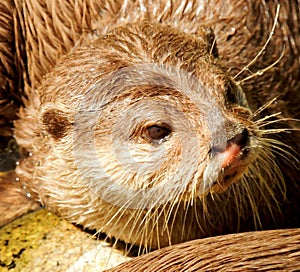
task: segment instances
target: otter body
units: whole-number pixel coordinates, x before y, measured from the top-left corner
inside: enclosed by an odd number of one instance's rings
[[[88,1],[83,3],[52,1],[25,2],[17,1],[1,3],[2,14],[8,10],[5,30],[16,37],[8,41],[15,46],[16,58],[12,60],[9,44],[0,51],[6,65],[2,65],[2,97],[13,102],[12,96],[25,101],[15,122],[15,136],[23,151],[24,157],[15,171],[26,193],[46,207],[73,222],[103,232],[118,239],[150,249],[208,236],[256,229],[299,226],[299,163],[300,146],[299,125],[294,119],[299,117],[300,98],[299,67],[299,1],[266,2],[216,1],[154,1],[150,4],[142,1]]]
[[[260,231],[245,233],[233,234],[196,240],[187,242],[162,249],[156,251],[139,257],[108,270],[109,272],[126,271],[141,271],[145,272],[149,271],[153,272],[166,271],[231,271],[296,271],[300,269],[300,234],[299,229],[289,229],[285,230]]]

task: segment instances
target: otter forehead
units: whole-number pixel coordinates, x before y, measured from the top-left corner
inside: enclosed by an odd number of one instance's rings
[[[212,44],[213,37],[213,33],[208,31],[199,31],[201,36],[188,34],[169,26],[149,23],[135,23],[116,28],[89,45],[78,48],[73,52],[62,59],[56,68],[49,74],[40,90],[41,98],[42,103],[53,101],[53,96],[57,99],[61,98],[69,103],[76,103],[79,95],[83,95],[99,81],[105,76],[126,67],[143,64],[151,64],[168,65],[176,67],[193,75],[210,89],[214,89],[217,95],[220,90],[224,91],[226,85],[230,80],[226,73],[220,68],[220,63],[217,62],[215,44]],[[73,97],[75,92],[77,97]]]

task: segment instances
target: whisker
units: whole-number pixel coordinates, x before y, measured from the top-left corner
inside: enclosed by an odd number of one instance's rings
[[[255,131],[259,131],[262,136],[265,135],[275,134],[284,133],[291,133],[291,131],[299,131],[299,129],[294,129],[284,128],[282,129],[273,129],[257,130],[253,130]]]
[[[283,47],[283,50],[281,54],[277,60],[270,65],[264,68],[257,71],[253,74],[249,75],[251,76],[246,77],[240,81],[238,81],[238,84],[241,84],[246,81],[257,76],[261,76],[266,72],[275,66],[280,62],[283,57],[285,52]]]
[[[266,109],[277,100],[279,96],[277,96],[275,97],[269,101],[267,102],[259,108],[250,116],[249,121],[253,120],[253,118],[255,118],[257,116]],[[275,113],[271,115],[266,116],[254,122],[258,122],[258,121],[267,119],[273,117],[275,117],[281,114],[281,112],[277,112],[279,113]]]
[[[204,232],[203,224],[200,223],[200,221],[199,217],[200,213],[198,213],[197,209],[197,205],[194,205],[193,210],[194,208],[194,213],[197,224],[197,225],[201,231],[201,232],[205,233]],[[202,202],[202,208],[204,204],[203,203],[204,202],[203,199],[198,198],[200,202]]]
[[[184,236],[184,234],[185,232],[190,233],[190,229],[189,230],[185,228],[187,220],[188,212],[188,206],[184,205],[184,213],[182,225],[181,234],[181,240],[183,240]],[[192,227],[191,224],[188,227],[192,228],[190,227]]]
[[[246,193],[246,197],[247,197],[252,211],[252,215],[254,220],[255,229],[258,229],[258,225],[261,229],[262,228],[262,224],[259,213],[258,208],[256,204],[256,202],[253,196],[253,191],[248,182],[247,182],[243,184],[243,186],[245,189]]]
[[[298,122],[300,121],[299,119],[291,118],[282,118],[274,120],[269,121],[265,121],[268,119],[274,116],[269,116],[268,118],[264,118],[264,120],[261,119],[254,123],[258,128],[265,126],[271,125],[272,124],[279,123],[287,121],[293,121]],[[294,130],[300,130],[300,129],[292,128]],[[286,128],[287,130],[290,128]],[[263,122],[264,121],[266,122]]]
[[[237,230],[240,230],[240,221],[242,220],[240,220],[242,212],[241,210],[242,206],[241,200],[240,195],[241,197],[240,190],[236,187],[238,186],[232,186],[232,192],[235,200],[234,202],[236,207],[237,213],[237,221],[238,219],[237,226]],[[242,180],[241,182],[243,182]]]
[[[290,146],[277,140],[273,139],[264,139],[265,141],[265,146],[273,149],[271,151],[280,156],[290,163],[291,163],[295,166],[293,167],[299,168],[299,160],[292,154],[293,150]]]
[[[173,232],[175,222],[176,218],[176,214],[177,216],[181,203],[180,205],[180,201],[175,201],[177,202],[173,202],[171,206],[170,204],[170,209],[168,211],[168,217],[169,219],[172,214],[173,214],[173,218],[170,225],[170,234],[174,233]],[[176,206],[175,210],[174,211],[175,204]],[[171,241],[170,242],[171,244]]]
[[[164,217],[165,219],[163,225],[163,230],[166,232],[169,245],[170,245],[172,244],[171,239],[172,241],[171,237],[172,229],[169,229],[168,225],[169,219],[169,215],[167,212],[167,216],[164,212]],[[165,208],[164,211],[165,213]],[[158,223],[157,226],[158,228]]]
[[[213,51],[215,47],[216,43],[216,37],[214,37],[214,39],[211,45],[210,52],[209,50],[209,55],[212,56],[213,55]]]
[[[263,53],[266,49],[266,48],[271,40],[273,35],[274,35],[275,29],[278,22],[280,8],[280,4],[278,4],[276,10],[276,12],[273,25],[268,38],[265,43],[261,49],[258,53],[250,63],[241,69],[241,71],[236,74],[233,78],[235,79],[245,71],[248,71],[251,65],[252,66],[254,64]]]

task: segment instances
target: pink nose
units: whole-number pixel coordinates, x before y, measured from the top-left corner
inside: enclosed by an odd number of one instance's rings
[[[222,164],[222,168],[225,168],[231,165],[235,160],[238,155],[241,151],[241,147],[240,146],[236,144],[232,144],[230,147],[226,148],[226,149],[222,154],[224,159]]]
[[[247,129],[244,129],[242,133],[238,134],[227,142],[227,145],[225,151],[221,152],[223,159],[222,168],[225,168],[231,165],[237,160],[239,159],[239,155],[241,155],[242,151],[242,149],[246,146],[248,139],[248,133]]]

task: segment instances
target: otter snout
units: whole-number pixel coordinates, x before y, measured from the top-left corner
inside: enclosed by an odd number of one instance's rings
[[[248,139],[249,133],[248,131],[245,127],[242,132],[234,136],[234,137],[227,141],[226,148],[223,152],[219,153],[224,155],[224,159],[222,164],[222,168],[224,168],[224,169],[229,167],[236,162],[240,158],[243,153],[248,142],[249,138]]]
[[[247,128],[243,128],[242,132],[238,133],[231,138],[226,142],[226,147],[212,147],[210,151],[211,158],[206,169],[204,173],[203,182],[206,191],[218,192],[222,192],[226,190],[230,185],[240,179],[241,176],[247,171],[248,167],[252,161],[248,157],[249,152],[251,147],[250,144],[250,134]]]

